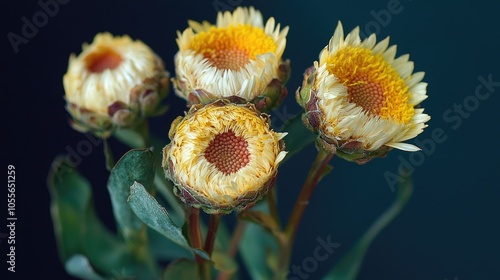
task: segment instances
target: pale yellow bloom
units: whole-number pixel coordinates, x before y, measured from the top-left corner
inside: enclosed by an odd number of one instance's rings
[[[253,105],[238,105],[221,100],[203,107],[199,105],[192,106],[188,114],[183,118],[179,117],[172,125],[170,132],[171,143],[164,148],[163,155],[163,167],[167,175],[176,185],[176,193],[183,201],[189,205],[202,208],[208,213],[226,213],[235,210],[240,210],[254,203],[266,192],[276,175],[278,166],[285,156],[284,145],[282,139],[287,133],[276,133],[269,127],[269,116],[256,111]]]
[[[274,18],[269,18],[264,26],[262,14],[253,8],[243,8],[239,7],[232,12],[218,12],[217,23],[213,25],[205,21],[201,23],[189,21],[189,27],[182,32],[178,32],[177,42],[179,50],[175,57],[175,63],[176,77],[173,81],[176,94],[192,103],[208,103],[220,98],[235,96],[247,101],[252,100],[265,92],[272,81],[277,80],[283,85],[289,77],[288,63],[282,63],[281,58],[285,48],[288,27],[281,29],[279,24],[275,24]]]
[[[427,97],[426,90],[427,83],[423,82],[424,72],[413,73],[414,64],[409,59],[409,54],[396,58],[396,45],[389,46],[389,37],[376,44],[375,33],[362,41],[359,36],[359,28],[355,28],[344,39],[344,32],[340,21],[329,43],[320,53],[319,62],[314,62],[314,68],[306,72],[303,90],[297,94],[298,101],[307,109],[308,113],[305,118],[308,125],[318,132],[325,145],[332,145],[342,154],[354,154],[353,159],[362,162],[374,155],[384,155],[391,147],[407,151],[418,151],[419,147],[403,142],[415,137],[423,131],[430,116],[423,113],[424,109],[417,107]]]
[[[112,129],[113,125],[124,126],[129,125],[140,117],[153,113],[160,98],[165,96],[168,85],[168,73],[164,71],[163,62],[149,47],[140,41],[134,41],[128,36],[114,37],[109,33],[101,33],[96,35],[92,43],[83,45],[82,51],[78,56],[74,54],[70,55],[68,70],[63,79],[67,106],[74,119],[76,127],[82,130],[93,130],[104,133]]]

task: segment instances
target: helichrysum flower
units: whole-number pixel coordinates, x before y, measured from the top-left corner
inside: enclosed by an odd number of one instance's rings
[[[360,163],[364,163],[377,156],[385,156],[387,152],[393,148],[408,151],[418,151],[419,147],[403,142],[415,137],[422,132],[430,118],[418,105],[427,98],[426,91],[427,83],[421,82],[424,76],[423,72],[412,73],[414,67],[413,62],[409,61],[409,54],[395,58],[396,46],[389,46],[389,37],[376,44],[375,33],[362,41],[359,36],[359,28],[356,28],[345,37],[340,21],[329,43],[320,53],[319,62],[305,72],[302,90],[297,90],[296,99],[306,110],[303,119],[306,126],[318,134],[317,142],[321,148],[332,151],[336,151],[339,156]]]
[[[203,107],[201,104],[192,106],[185,117],[180,117],[172,123],[169,135],[171,142],[164,148],[162,165],[167,177],[174,182],[176,195],[189,206],[200,207],[207,213],[228,213],[234,210],[241,210],[252,205],[263,196],[274,182],[279,164],[286,155],[282,138],[287,134],[274,132],[270,127],[269,116],[258,112],[253,104],[236,104],[230,103],[226,100],[220,100]]]
[[[178,32],[177,42],[179,50],[175,57],[176,78],[172,79],[176,94],[188,101],[188,105],[199,103],[207,104],[220,98],[229,98],[234,101],[253,102],[260,109],[269,109],[277,106],[287,94],[284,85],[290,74],[289,61],[283,62],[281,58],[285,48],[288,26],[280,30],[280,24],[275,24],[274,18],[269,18],[264,26],[262,14],[252,7],[248,8],[239,7],[232,12],[218,12],[217,23],[213,25],[205,21],[201,23],[189,21],[189,27],[182,32]]]
[[[169,84],[169,75],[164,69],[162,60],[146,45],[140,41],[134,41],[128,36],[115,37],[109,33],[101,33],[96,35],[92,43],[83,45],[82,51],[77,57],[74,53],[70,56],[68,70],[63,79],[67,109],[73,117],[73,127],[82,132],[90,131],[101,137],[107,137],[115,127],[127,127],[139,122],[143,117],[163,113],[165,108],[160,106],[160,100],[166,96]]]

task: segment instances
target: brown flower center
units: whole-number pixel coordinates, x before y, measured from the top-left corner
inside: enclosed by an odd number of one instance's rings
[[[246,51],[237,49],[218,50],[214,51],[210,56],[207,56],[212,65],[220,69],[225,69],[238,70],[249,62],[249,56]]]
[[[339,50],[327,59],[328,71],[336,77],[348,90],[349,102],[356,104],[372,115],[379,116],[383,119],[391,120],[401,124],[406,124],[410,122],[414,114],[414,106],[409,102],[411,95],[405,81],[391,64],[387,62],[381,54],[374,54],[371,50],[362,48],[358,46],[348,46]]]
[[[352,85],[348,87],[348,96],[349,102],[354,103],[362,108],[367,111],[375,115],[380,115],[381,108],[383,108],[385,100],[384,93],[382,87],[378,83],[371,81],[366,77],[362,75],[357,75],[352,81]]]
[[[86,65],[88,70],[93,73],[100,73],[108,69],[114,69],[118,67],[123,60],[120,55],[110,48],[103,48],[89,54],[85,59]]]
[[[204,155],[208,162],[214,165],[218,170],[226,175],[236,172],[248,164],[249,160],[248,142],[244,138],[236,136],[233,131],[229,131],[216,135],[215,137],[209,144],[205,151]]]

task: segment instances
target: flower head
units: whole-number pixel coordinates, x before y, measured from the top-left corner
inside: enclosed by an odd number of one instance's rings
[[[96,35],[92,43],[83,45],[83,50],[77,57],[74,53],[70,56],[68,70],[63,79],[67,109],[73,117],[73,127],[80,131],[89,131],[106,138],[115,126],[126,127],[138,122],[142,117],[158,114],[165,111],[159,105],[160,100],[167,95],[169,82],[167,73],[160,58],[146,45],[140,41],[133,41],[129,36],[114,37],[109,33],[101,33]]]
[[[180,117],[172,124],[169,135],[171,142],[164,148],[162,165],[167,177],[175,183],[175,193],[182,201],[191,206],[200,207],[207,213],[228,213],[234,210],[241,210],[252,205],[266,193],[268,189],[274,182],[278,166],[285,156],[283,137],[287,133],[276,133],[269,126],[269,116],[258,112],[252,104],[236,104],[230,103],[226,100],[220,100],[205,106],[197,105],[192,106],[184,118]]]
[[[264,26],[261,13],[252,7],[248,8],[238,7],[233,13],[227,12],[218,12],[217,23],[213,25],[205,21],[201,23],[189,21],[189,27],[178,35],[177,42],[179,50],[175,57],[176,78],[172,79],[176,94],[188,101],[188,105],[200,103],[206,104],[221,98],[230,98],[234,101],[253,102],[260,109],[268,109],[278,105],[286,94],[286,89],[284,85],[289,76],[289,61],[283,62],[281,58],[285,48],[288,26],[280,30],[280,24],[275,24],[274,18],[270,18]]]
[[[387,152],[393,148],[409,151],[419,151],[418,147],[402,142],[415,137],[423,131],[430,116],[423,113],[424,109],[416,107],[427,97],[426,92],[427,83],[421,82],[424,76],[423,72],[413,73],[413,62],[409,61],[409,54],[395,58],[396,45],[388,47],[389,37],[376,44],[375,33],[362,41],[359,36],[359,28],[356,28],[345,37],[340,21],[329,43],[320,53],[319,62],[305,72],[302,90],[297,90],[296,99],[306,110],[303,119],[307,127],[318,133],[318,145],[326,150],[336,151],[339,156],[362,164],[377,156],[385,156]]]

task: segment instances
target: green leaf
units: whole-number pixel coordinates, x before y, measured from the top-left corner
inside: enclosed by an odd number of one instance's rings
[[[85,273],[89,271],[87,267],[92,267],[104,275],[109,275],[115,270],[119,270],[127,267],[134,271],[134,275],[149,278],[159,274],[151,265],[137,259],[120,240],[104,226],[97,216],[93,207],[91,187],[87,180],[78,173],[70,163],[65,161],[64,157],[59,157],[54,161],[48,180],[48,184],[51,195],[51,212],[61,261],[69,268],[68,273]],[[88,262],[89,266],[84,265],[83,256]],[[74,258],[71,262],[67,263],[70,258]]]
[[[179,259],[170,264],[166,269],[163,274],[162,279],[166,280],[170,280],[174,279],[179,280],[199,280],[201,279],[198,268],[197,263],[192,260],[184,259]]]
[[[253,223],[247,223],[246,228],[239,245],[239,251],[246,268],[252,279],[271,279],[272,272],[268,265],[270,257],[277,256],[278,246],[277,248],[276,239],[262,227]],[[259,210],[265,213],[269,212],[266,203],[259,203],[251,209],[255,210]]]
[[[65,266],[66,271],[71,275],[85,280],[104,280],[104,278],[97,274],[92,267],[87,257],[78,254],[71,257],[66,261]]]
[[[145,234],[143,229],[144,227],[142,222],[134,213],[130,207],[127,200],[130,194],[130,186],[136,181],[148,187],[148,190],[151,191],[153,187],[155,168],[155,161],[153,153],[148,149],[135,149],[128,152],[120,159],[112,170],[107,185],[110,195],[113,208],[113,212],[118,225],[119,230],[129,244],[140,244],[144,242]]]
[[[148,237],[150,248],[150,250],[155,257],[159,260],[172,261],[179,258],[192,258],[193,256],[191,252],[187,250],[183,247],[169,239],[155,230],[149,227],[148,228]]]
[[[172,219],[179,224],[184,222],[185,218],[185,214],[184,205],[180,200],[174,193],[173,189],[173,183],[169,180],[165,178],[165,174],[161,164],[163,156],[163,149],[168,143],[162,139],[154,137],[151,137],[151,142],[153,145],[153,150],[157,157],[157,166],[154,183],[155,181],[156,190],[161,194],[168,204]]]
[[[65,161],[64,157],[60,156],[53,162],[51,172],[48,178],[48,184],[51,197],[51,214],[53,222],[60,258],[64,262],[72,255],[76,253],[81,252],[80,241],[83,237],[83,228],[81,222],[85,220],[86,215],[90,200],[91,193],[89,182],[79,174]]]
[[[174,220],[184,220],[184,213],[183,206],[174,194],[171,182],[165,179],[164,173],[161,167],[162,150],[166,145],[168,143],[161,138],[152,137],[149,135],[148,122],[147,121],[132,128],[118,128],[113,132],[113,136],[123,143],[131,148],[145,148],[151,146],[151,150],[158,156],[157,161],[157,167],[155,181],[155,185],[160,194],[166,199],[172,211]],[[169,140],[167,136],[164,140]]]
[[[402,210],[410,198],[413,189],[411,179],[406,177],[404,182],[401,183],[398,187],[398,194],[396,200],[371,226],[355,245],[337,264],[332,271],[323,278],[326,280],[354,280],[358,275],[364,256],[372,242],[376,237]]]
[[[177,244],[189,250],[194,252],[194,249],[190,247],[185,237],[182,235],[181,228],[174,224],[167,212],[145,189],[140,183],[135,182],[130,188],[129,204],[134,213],[147,225],[158,232]]]
[[[179,199],[175,195],[173,191],[173,185],[171,181],[165,178],[164,172],[161,167],[158,167],[156,171],[154,182],[157,190],[159,194],[161,194],[168,204],[172,219],[179,224],[184,222],[185,217],[185,213],[184,208]]]
[[[300,113],[286,122],[282,131],[288,132],[288,135],[284,138],[286,149],[288,153],[284,160],[282,164],[287,160],[307,146],[314,142],[315,135],[305,127],[301,119],[302,113]]]

